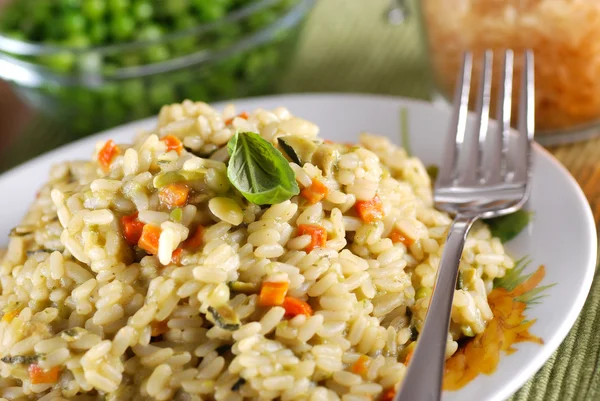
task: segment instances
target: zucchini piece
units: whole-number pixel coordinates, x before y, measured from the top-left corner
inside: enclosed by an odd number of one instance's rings
[[[234,331],[240,328],[241,324],[239,318],[233,309],[227,305],[223,305],[216,308],[209,306],[208,311],[212,316],[216,324],[223,329],[227,330]]]
[[[234,292],[242,293],[247,294],[251,294],[258,293],[259,291],[259,284],[257,283],[250,283],[239,281],[233,281],[228,283],[228,285],[231,291]]]
[[[287,155],[290,160],[301,166],[305,163],[310,162],[314,153],[318,147],[314,142],[302,137],[294,135],[288,135],[290,136],[279,137],[277,140],[279,146],[285,155]]]
[[[39,356],[37,355],[26,356],[22,355],[17,355],[15,356],[6,356],[0,359],[3,362],[9,364],[24,364],[29,365],[36,362],[39,358]]]

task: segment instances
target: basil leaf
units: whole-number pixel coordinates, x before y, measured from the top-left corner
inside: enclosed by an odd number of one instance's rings
[[[522,209],[521,209],[513,213],[495,218],[483,220],[488,224],[493,237],[497,237],[504,243],[509,241],[518,235],[530,222],[532,213]]]
[[[280,203],[299,193],[299,188],[296,182],[295,175],[289,164],[280,151],[275,148],[272,144],[262,138],[256,133],[247,132],[245,133],[236,133],[229,141],[227,146],[230,157],[227,170],[227,176],[234,187],[250,202],[260,205]]]

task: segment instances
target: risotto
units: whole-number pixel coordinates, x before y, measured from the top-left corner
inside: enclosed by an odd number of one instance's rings
[[[335,400],[354,401],[390,399],[403,377],[421,328],[451,218],[433,208],[430,178],[421,162],[379,135],[362,134],[358,145],[333,143],[320,138],[317,125],[292,115],[284,108],[237,114],[230,105],[222,113],[199,101],[164,106],[152,131],[137,133],[131,144],[99,142],[90,161],[72,161],[56,165],[21,224],[11,231],[9,245],[0,267],[0,400]],[[494,281],[514,265],[485,225],[475,226],[464,248],[446,348],[448,358],[457,350],[457,340],[481,333],[493,315],[486,299]]]

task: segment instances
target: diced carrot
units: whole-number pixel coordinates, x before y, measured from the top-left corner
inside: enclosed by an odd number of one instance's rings
[[[413,356],[415,347],[414,349],[413,347],[407,354],[404,363],[406,365],[408,365]]]
[[[396,393],[395,389],[392,387],[384,391],[381,396],[380,401],[393,401],[394,398]]]
[[[204,231],[204,227],[200,225],[198,225],[193,235],[192,236],[187,238],[182,244],[184,248],[191,248],[196,249],[202,247],[202,246],[204,242],[203,237]]]
[[[100,165],[104,171],[108,171],[113,160],[120,152],[120,148],[115,144],[113,140],[108,140],[104,145],[98,154],[98,161]]]
[[[161,232],[160,227],[150,224],[146,224],[143,228],[141,237],[138,242],[138,246],[143,249],[150,254],[154,255],[158,254],[159,240]]]
[[[169,329],[167,325],[168,324],[168,320],[165,320],[161,321],[153,321],[151,324],[151,335],[152,337],[156,337],[161,335],[167,332]]]
[[[407,247],[413,245],[415,241],[407,236],[400,230],[396,228],[394,229],[393,229],[389,236],[393,243],[402,243],[407,246]]]
[[[367,362],[371,359],[365,355],[361,355],[355,362],[351,367],[351,371],[356,374],[361,375],[362,375],[367,372]]]
[[[133,213],[135,214],[121,217],[121,222],[123,231],[123,235],[127,243],[132,246],[137,244],[142,234],[143,229],[144,225],[138,218],[138,212]]]
[[[249,117],[248,113],[246,112],[241,112],[237,117],[247,120]],[[225,121],[225,125],[228,125],[232,123],[235,117],[228,119]]]
[[[37,364],[31,364],[28,369],[30,379],[32,384],[45,384],[56,383],[58,380],[60,372],[60,367],[56,366],[46,371],[38,366]]]
[[[10,323],[15,317],[19,315],[20,311],[20,309],[16,309],[9,312],[6,312],[2,317],[1,321]]]
[[[178,248],[174,250],[172,254],[171,263],[176,264],[180,264],[181,262],[181,258],[182,248]]]
[[[161,203],[169,207],[180,207],[186,205],[190,189],[186,184],[180,183],[173,183],[167,185],[160,190],[158,196]]]
[[[328,187],[323,184],[320,180],[313,179],[311,185],[302,189],[300,193],[310,204],[314,204],[320,201],[327,196],[328,192]]]
[[[259,298],[259,304],[262,306],[278,306],[283,304],[285,296],[288,290],[289,284],[288,282],[264,282],[261,287]]]
[[[311,242],[305,248],[305,252],[309,253],[314,249],[325,245],[327,238],[327,232],[324,227],[317,225],[303,224],[299,224],[297,232],[298,236],[307,235],[311,235]]]
[[[282,305],[285,310],[285,317],[291,318],[301,314],[308,316],[312,316],[313,311],[309,304],[306,302],[297,298],[286,296],[284,300]]]
[[[164,142],[167,148],[167,152],[175,150],[179,155],[183,149],[184,148],[182,143],[181,140],[173,135],[168,135],[160,139],[162,140],[160,141]]]
[[[359,216],[364,222],[369,223],[382,219],[384,214],[383,211],[383,205],[379,197],[376,194],[375,197],[368,201],[357,201],[355,204],[355,208]]]

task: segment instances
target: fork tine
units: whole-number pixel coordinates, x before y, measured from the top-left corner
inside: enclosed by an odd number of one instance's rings
[[[514,182],[525,182],[528,178],[530,172],[531,158],[531,148],[534,135],[534,56],[532,50],[527,50],[524,54],[522,77],[521,78],[520,98],[518,122],[518,128],[519,134],[517,151],[518,155],[515,164],[515,169]]]
[[[466,128],[466,123],[468,112],[469,97],[472,65],[472,53],[466,52],[463,59],[462,69],[459,77],[459,81],[455,91],[452,120],[450,127],[450,131],[447,136],[445,150],[442,159],[442,163],[440,167],[436,185],[447,185],[451,183],[455,177],[458,161],[458,152],[464,141]]]
[[[483,62],[479,84],[479,91],[477,101],[477,118],[476,125],[477,129],[469,139],[467,147],[468,157],[466,164],[463,166],[464,170],[459,175],[457,183],[467,185],[475,185],[479,183],[480,173],[482,170],[480,165],[488,128],[491,87],[492,60],[493,54],[491,50],[486,50],[483,56]]]
[[[513,61],[514,55],[511,49],[505,51],[502,72],[502,78],[497,97],[497,114],[498,126],[496,134],[492,136],[488,165],[486,169],[489,175],[485,181],[489,184],[496,184],[502,182],[504,174],[507,169],[506,159],[508,153],[512,104]]]

